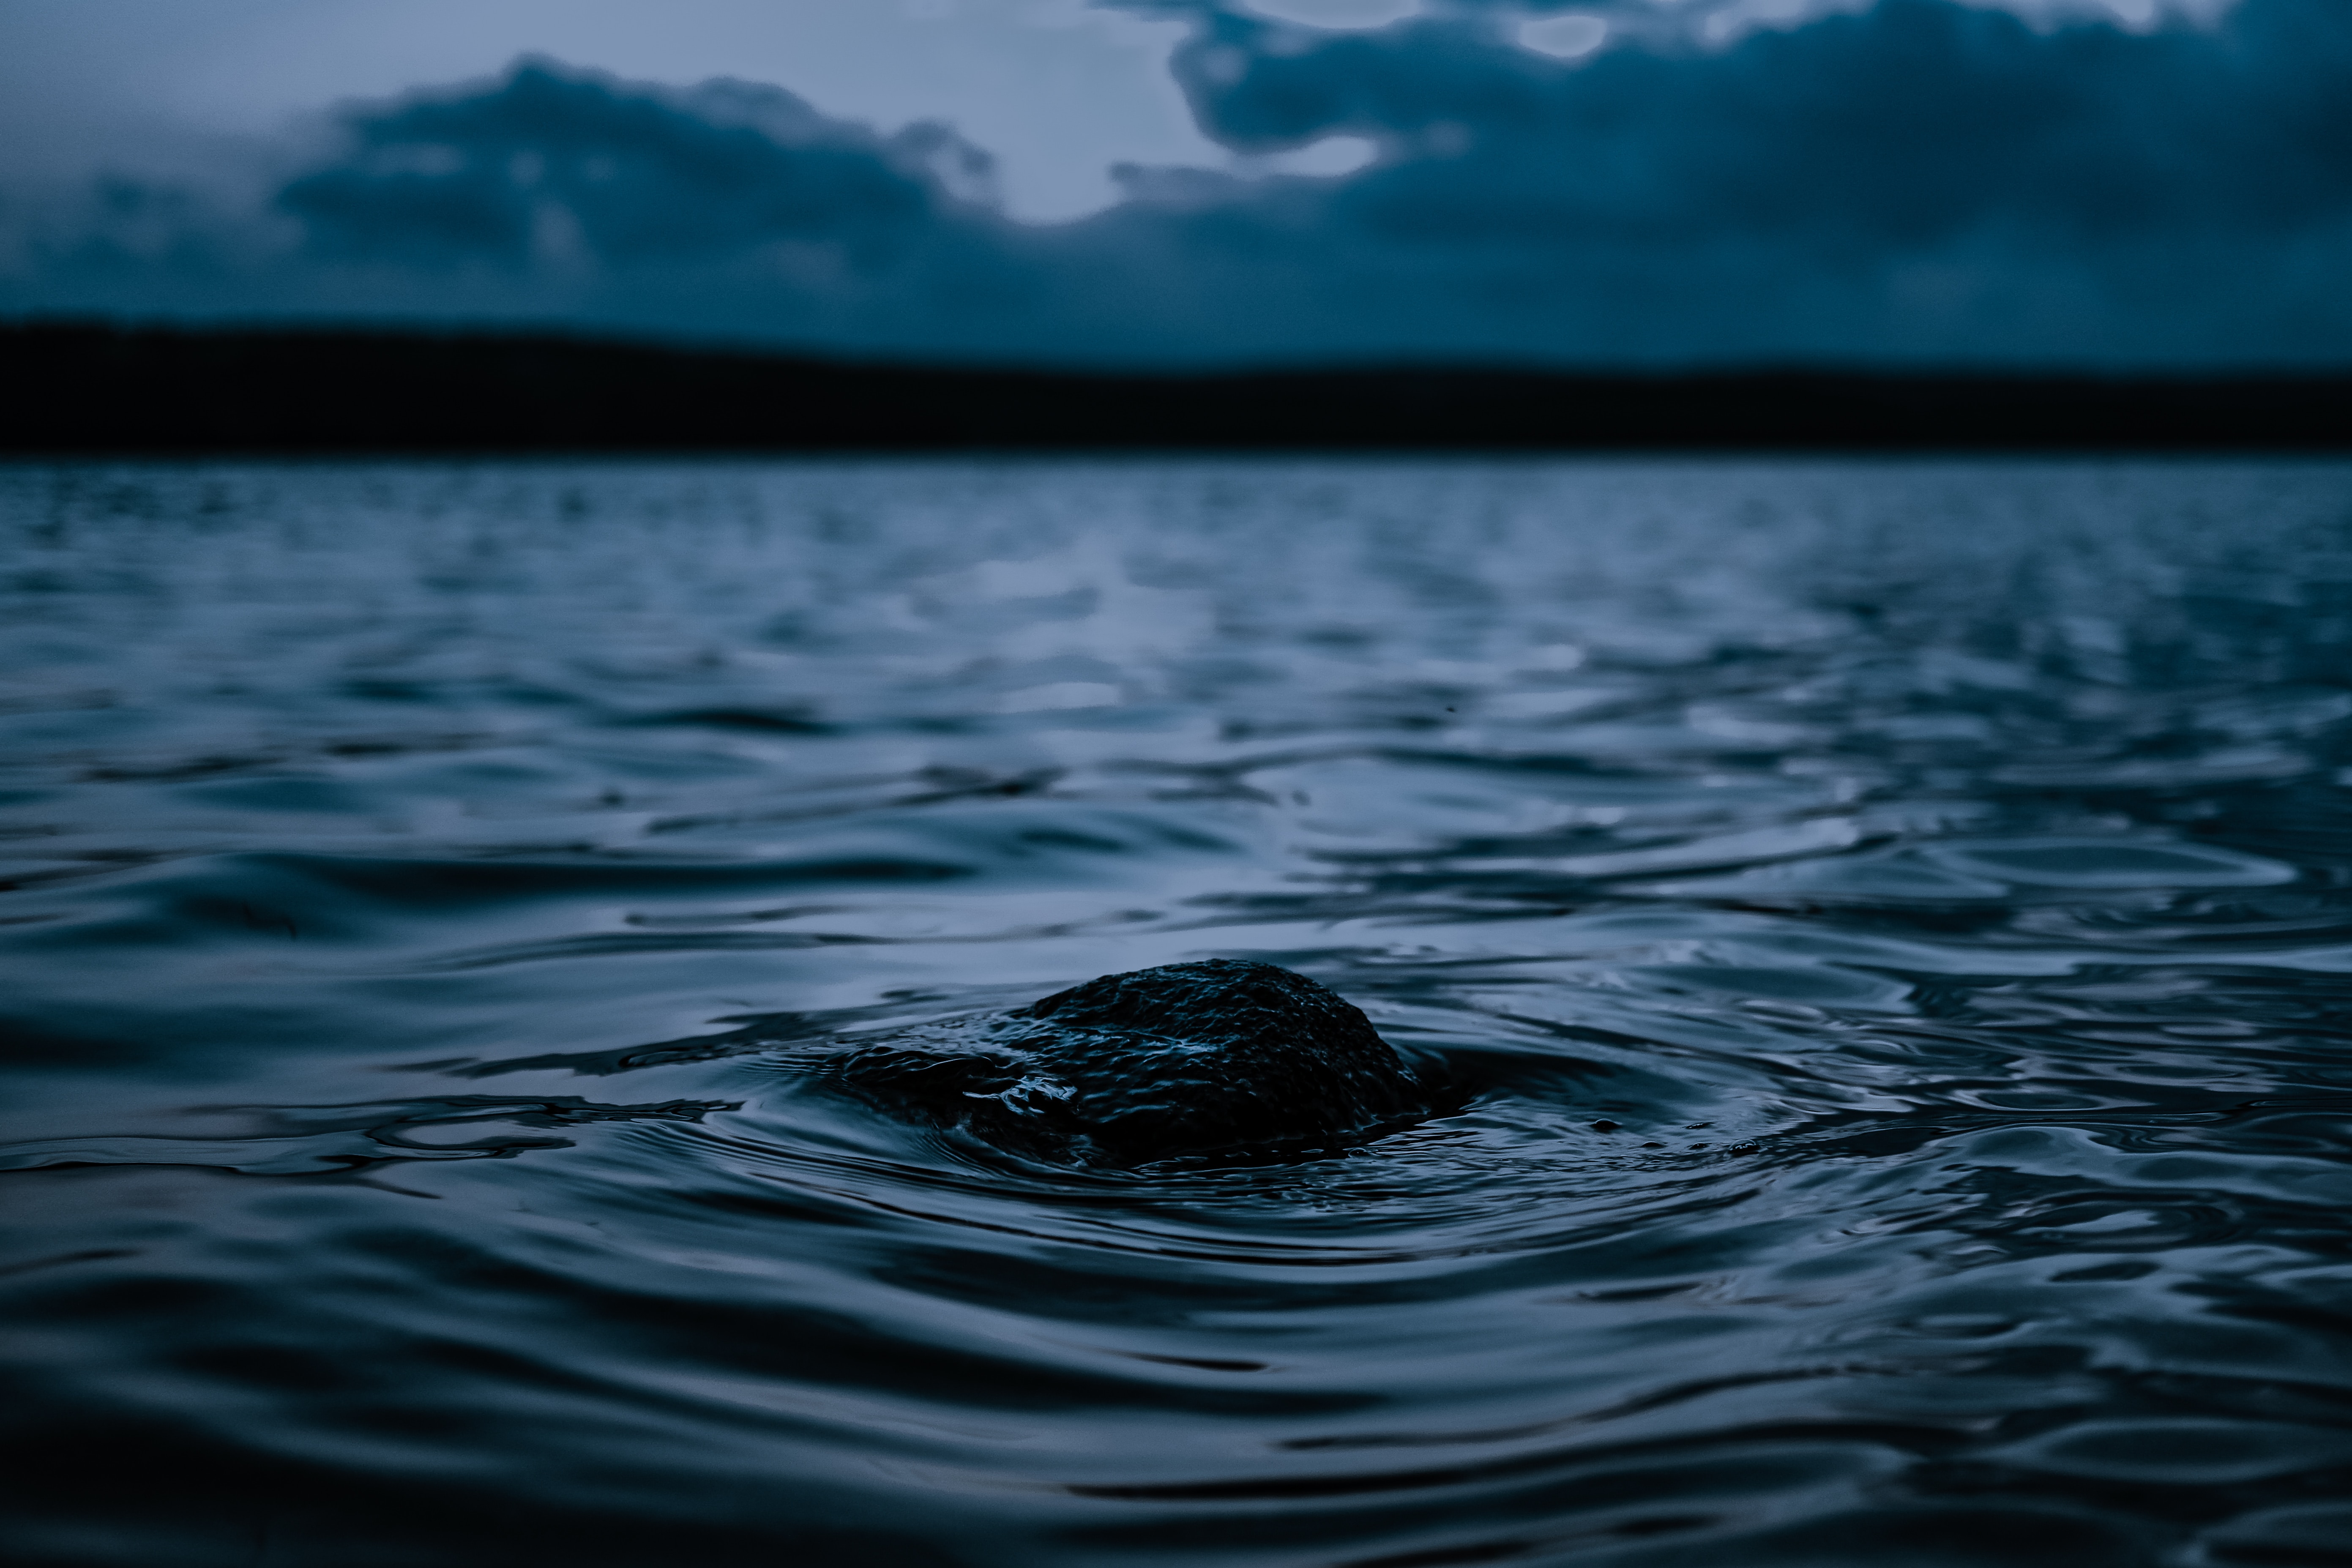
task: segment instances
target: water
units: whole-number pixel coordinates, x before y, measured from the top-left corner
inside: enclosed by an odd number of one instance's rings
[[[2345,1563],[2352,1537],[2352,465],[1179,461],[36,467],[0,469],[5,1092],[0,1100],[5,1557],[22,1564],[1714,1564]],[[1390,1039],[1482,1085],[1467,1109],[1336,1158],[1131,1174],[1024,1163],[841,1100],[810,1069],[845,1044],[1022,1002],[1100,973],[1218,953],[1280,961],[1358,1001]]]

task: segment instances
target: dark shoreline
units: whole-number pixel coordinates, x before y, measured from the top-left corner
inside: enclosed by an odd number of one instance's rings
[[[2352,373],[2158,376],[1769,369],[1679,374],[1562,374],[1497,368],[1285,369],[1206,374],[1106,374],[855,363],[536,334],[307,328],[151,329],[39,322],[0,326],[0,451],[26,455],[965,450],[2215,451],[2352,451]]]

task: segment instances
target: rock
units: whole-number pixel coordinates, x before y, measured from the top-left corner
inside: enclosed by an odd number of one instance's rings
[[[1007,1014],[906,1043],[866,1048],[839,1064],[841,1080],[879,1104],[1034,1157],[1124,1168],[1168,1159],[1278,1157],[1364,1140],[1428,1117],[1436,1110],[1428,1092],[1357,1007],[1311,980],[1271,963],[1210,959],[1101,977]]]

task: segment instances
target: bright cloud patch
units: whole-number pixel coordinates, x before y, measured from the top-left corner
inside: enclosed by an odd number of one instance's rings
[[[1418,0],[1249,0],[1249,10],[1267,17],[1332,29],[1379,28],[1417,14],[1423,9]]]
[[[1378,154],[1378,144],[1362,136],[1338,135],[1328,137],[1291,152],[1272,155],[1264,162],[1272,172],[1302,176],[1336,178],[1353,174],[1374,161]]]
[[[1589,54],[1607,39],[1609,29],[1606,20],[1581,13],[1564,16],[1540,17],[1519,24],[1515,35],[1521,47],[1558,58],[1577,58]]]

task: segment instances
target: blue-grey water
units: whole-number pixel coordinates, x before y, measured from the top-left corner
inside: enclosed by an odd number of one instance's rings
[[[2337,463],[1193,460],[25,466],[0,468],[0,1559],[24,1565],[1225,1565],[2306,1564],[2352,1563],[2352,466]],[[1398,1045],[1480,1086],[1465,1109],[1336,1156],[1134,1173],[1041,1165],[840,1097],[815,1067],[846,1045],[1017,1004],[1099,973],[1213,954],[1278,961],[1339,990]]]

